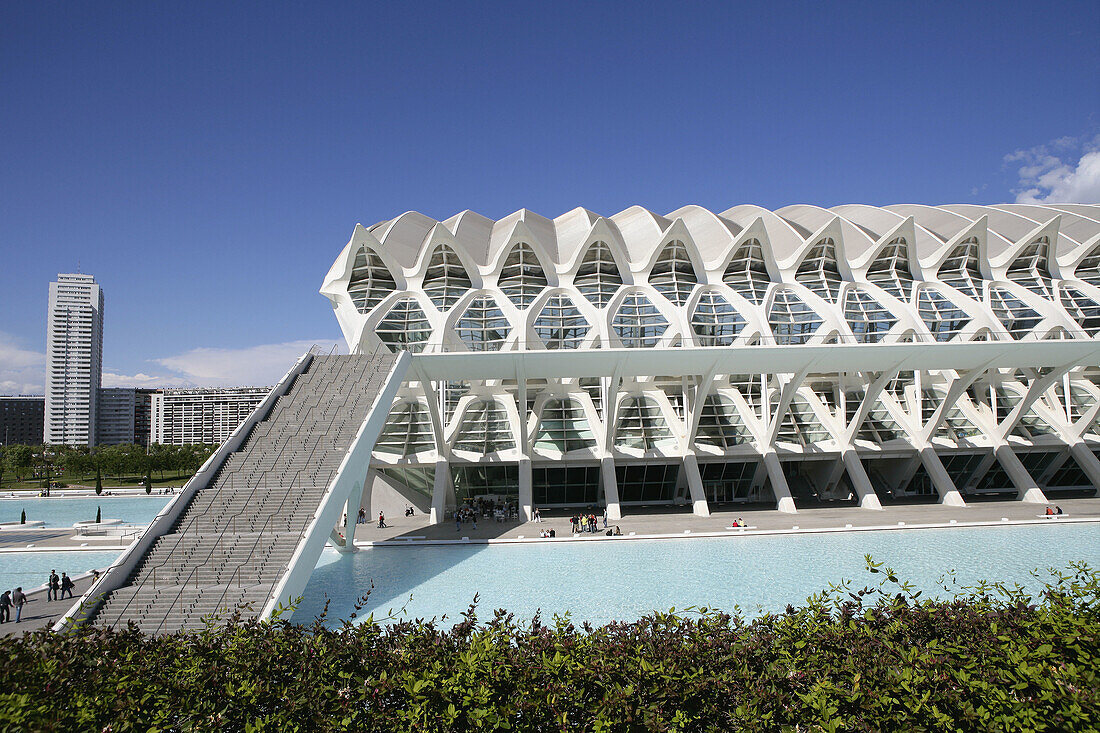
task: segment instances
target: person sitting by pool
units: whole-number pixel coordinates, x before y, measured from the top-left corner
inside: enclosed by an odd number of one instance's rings
[[[735,528],[739,527],[740,526],[739,521],[740,520],[734,519],[731,526]]]
[[[614,528],[614,536],[622,536],[622,532],[617,524]]]
[[[1063,511],[1060,506],[1055,506],[1056,511],[1056,515],[1062,515]]]
[[[1055,513],[1053,509],[1049,506],[1046,509],[1045,514],[1048,516],[1054,515]]]

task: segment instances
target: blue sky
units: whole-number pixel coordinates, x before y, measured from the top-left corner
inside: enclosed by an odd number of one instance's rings
[[[996,202],[1055,196],[1097,201],[1100,181],[1084,178],[1082,160],[1095,153],[1100,132],[1100,3],[1055,3],[484,3],[380,4],[7,2],[0,17],[0,392],[41,391],[48,282],[61,270],[94,273],[106,292],[105,367],[108,383],[201,384],[266,383],[280,374],[305,344],[340,338],[330,307],[316,289],[356,222],[374,223],[412,208],[441,219],[468,208],[497,219],[523,206],[552,217],[580,205],[607,215],[637,203],[663,213],[693,202],[719,211],[742,202],[775,208],[793,203]]]

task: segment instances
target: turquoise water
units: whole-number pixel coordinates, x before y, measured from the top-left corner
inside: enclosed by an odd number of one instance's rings
[[[43,585],[49,577],[49,571],[54,568],[58,573],[65,572],[73,576],[82,574],[92,569],[105,569],[121,554],[119,550],[114,551],[50,552],[0,553],[0,592],[21,586],[26,590]]]
[[[888,531],[671,540],[598,541],[536,544],[427,546],[369,549],[346,557],[326,548],[294,619],[305,623],[320,613],[326,597],[330,598],[329,619],[350,618],[356,598],[375,586],[361,617],[372,611],[377,617],[406,605],[407,618],[447,616],[448,626],[472,602],[475,592],[480,593],[479,618],[488,618],[495,608],[505,608],[527,621],[540,609],[546,622],[556,613],[570,612],[572,620],[602,624],[614,620],[634,620],[651,611],[695,605],[731,611],[737,606],[749,617],[799,604],[809,596],[845,579],[855,580],[857,589],[878,581],[865,570],[864,555],[869,553],[928,594],[937,592],[939,578],[953,568],[960,584],[972,584],[980,580],[1019,582],[1033,589],[1040,587],[1029,571],[1081,561],[1100,568],[1100,523]]]
[[[174,496],[154,495],[64,498],[34,498],[0,499],[0,522],[19,521],[21,512],[25,510],[27,521],[45,520],[46,526],[71,528],[73,524],[79,521],[96,519],[97,507],[102,508],[102,519],[121,519],[130,524],[143,525],[149,524]]]

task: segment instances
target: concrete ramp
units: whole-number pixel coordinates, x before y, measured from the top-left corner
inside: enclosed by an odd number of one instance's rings
[[[311,356],[273,401],[264,419],[256,421],[237,449],[227,454],[207,485],[196,490],[173,522],[154,522],[147,532],[160,533],[152,540],[143,538],[146,551],[135,561],[112,568],[98,586],[111,589],[102,603],[85,604],[95,624],[117,626],[132,622],[148,633],[165,633],[201,626],[206,615],[240,613],[248,618],[263,618],[300,595],[333,528],[352,495],[361,491],[373,447],[409,365],[410,355],[382,353],[371,356],[347,355]]]

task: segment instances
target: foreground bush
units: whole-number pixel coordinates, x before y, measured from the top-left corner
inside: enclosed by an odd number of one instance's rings
[[[502,611],[483,624],[470,611],[458,625],[417,622],[345,624],[340,628],[234,622],[193,633],[151,639],[135,631],[87,629],[67,637],[42,633],[0,640],[0,730],[130,731],[457,730],[775,730],[1091,730],[1100,725],[1100,575],[1083,566],[1056,576],[1039,598],[999,586],[972,588],[947,601],[928,601],[874,565],[890,582],[854,593],[844,586],[812,599],[804,607],[750,621],[701,609],[689,614],[655,614],[636,622],[577,628],[561,618],[549,627],[537,620],[520,625]]]

